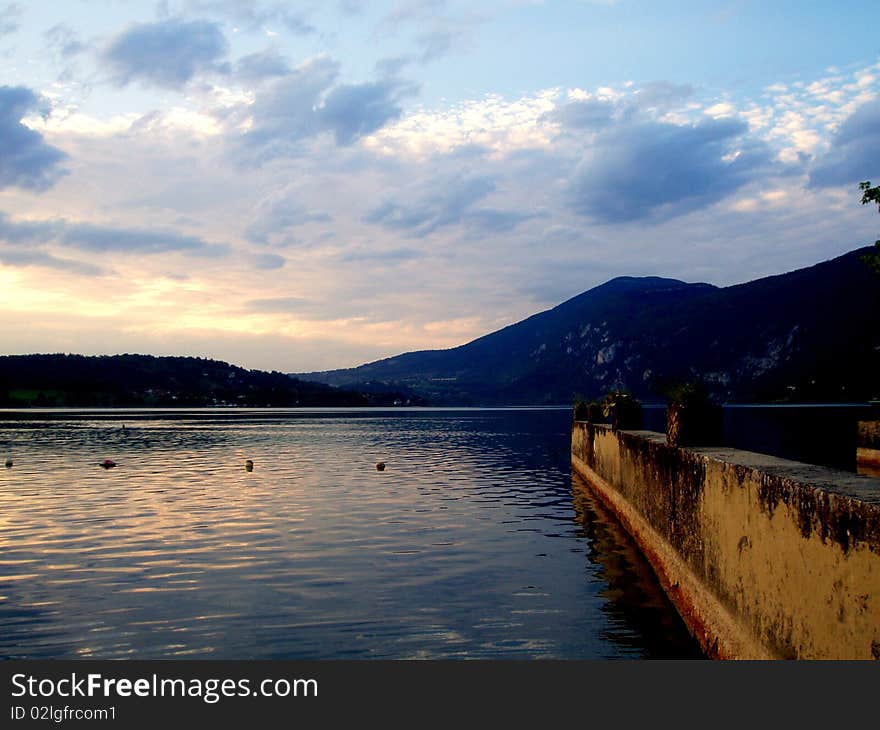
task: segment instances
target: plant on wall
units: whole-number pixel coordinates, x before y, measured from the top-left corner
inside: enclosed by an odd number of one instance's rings
[[[628,391],[616,390],[606,395],[602,402],[603,415],[611,420],[613,430],[624,429],[633,430],[642,428],[643,418],[641,403],[632,396]]]
[[[667,421],[666,425],[667,443],[672,446],[687,446],[718,445],[722,444],[723,414],[721,406],[714,402],[704,386],[696,382],[687,382],[672,386],[667,391]]]

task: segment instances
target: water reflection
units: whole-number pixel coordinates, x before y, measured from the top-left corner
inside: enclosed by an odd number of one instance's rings
[[[125,417],[123,431],[118,414],[56,414],[51,418],[0,421],[0,449],[13,455],[15,466],[0,473],[0,656],[38,658],[100,657],[361,658],[596,658],[693,655],[682,627],[625,536],[571,477],[568,449],[570,411],[476,411],[353,413],[200,413]],[[106,457],[119,465],[108,471],[97,466]]]

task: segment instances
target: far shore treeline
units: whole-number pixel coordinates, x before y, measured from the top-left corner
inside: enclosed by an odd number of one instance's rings
[[[403,405],[409,403],[405,397],[392,392],[363,393],[301,380],[282,373],[243,369],[222,361],[193,357],[159,357],[135,354],[107,356],[87,356],[71,354],[32,354],[28,355],[0,356],[0,407],[88,407],[237,406],[262,407]]]
[[[755,403],[864,402],[880,398],[880,275],[865,259],[874,249],[862,248],[810,267],[725,288],[654,277],[618,277],[548,310],[449,350],[411,352],[346,370],[289,374],[245,369],[221,361],[189,357],[48,355],[0,356],[0,407],[77,406],[242,406],[260,407],[406,405],[557,405],[600,398],[610,392],[625,390],[641,400],[661,402],[677,383],[698,383],[720,403]]]

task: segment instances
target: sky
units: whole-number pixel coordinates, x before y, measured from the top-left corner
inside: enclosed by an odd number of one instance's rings
[[[210,356],[250,368],[299,372],[349,367],[405,351],[452,347],[546,309],[616,276],[661,276],[726,286],[811,265],[873,242],[880,234],[880,215],[860,203],[859,181],[880,179],[880,46],[874,2],[567,0],[420,0],[293,2],[216,0],[0,2],[0,355],[39,352]]]

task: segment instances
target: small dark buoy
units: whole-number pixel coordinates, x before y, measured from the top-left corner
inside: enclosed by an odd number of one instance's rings
[[[102,468],[108,469],[116,467],[117,465],[115,461],[109,459],[105,459],[104,461],[99,464]]]
[[[5,467],[7,468],[11,468],[13,465],[13,461],[11,458],[7,458],[5,462]]]
[[[254,467],[254,463],[252,460],[248,459],[245,463],[245,467],[246,471],[250,472],[253,471]]]
[[[384,462],[379,461],[376,465],[376,469],[379,471],[384,471],[385,469],[385,462]]]

